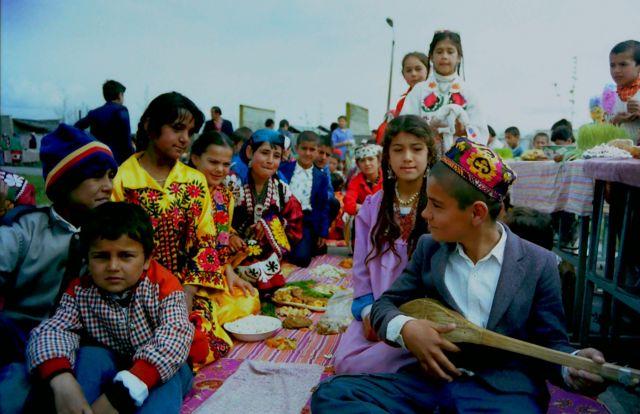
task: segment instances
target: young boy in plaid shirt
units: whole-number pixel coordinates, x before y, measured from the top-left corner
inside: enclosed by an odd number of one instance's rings
[[[178,279],[151,258],[153,246],[153,233],[150,219],[141,207],[124,203],[106,203],[93,210],[81,230],[80,240],[86,251],[88,263],[88,273],[72,281],[64,294],[54,316],[32,331],[27,350],[28,368],[49,385],[54,397],[56,412],[83,412],[90,409],[95,413],[117,412],[179,412],[183,397],[190,389],[193,374],[186,362],[195,331],[187,316],[185,294]],[[52,404],[50,400],[38,397],[36,404]]]

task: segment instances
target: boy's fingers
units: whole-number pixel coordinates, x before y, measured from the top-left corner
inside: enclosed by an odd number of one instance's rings
[[[435,322],[432,326],[437,332],[442,333],[447,333],[452,331],[456,328],[456,324],[452,323],[448,324],[435,324]]]
[[[442,338],[442,342],[440,346],[440,347],[446,351],[453,352],[460,352],[460,348],[453,343],[446,339]]]
[[[447,375],[433,358],[428,358],[427,363],[431,371],[436,375],[442,379],[447,380],[445,381],[451,382],[452,378],[448,375]]]
[[[461,373],[455,366],[442,352],[435,354],[434,357],[439,365],[445,369],[450,373],[454,374],[455,375],[460,377]]]
[[[603,383],[604,379],[598,375],[583,370],[579,370],[578,375],[584,380],[596,383]]]

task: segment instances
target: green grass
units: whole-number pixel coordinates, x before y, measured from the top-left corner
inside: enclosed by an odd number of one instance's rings
[[[51,203],[47,197],[45,192],[44,181],[43,177],[40,175],[24,175],[28,182],[34,185],[36,192],[36,205],[39,206],[50,205]]]

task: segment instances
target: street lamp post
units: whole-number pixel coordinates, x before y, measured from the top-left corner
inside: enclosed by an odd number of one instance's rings
[[[387,105],[386,113],[388,113],[390,109],[391,89],[392,82],[393,66],[394,57],[395,39],[395,33],[393,21],[391,18],[386,18],[386,22],[392,30],[392,40],[391,57],[390,68],[388,88]]]

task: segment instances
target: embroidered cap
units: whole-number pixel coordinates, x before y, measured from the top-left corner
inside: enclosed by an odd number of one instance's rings
[[[473,142],[466,138],[459,138],[453,146],[442,156],[441,161],[464,179],[470,183],[475,187],[495,200],[502,201],[506,195],[510,186],[516,178],[514,171],[489,147]]]
[[[382,147],[376,144],[365,144],[358,146],[355,150],[355,160],[359,160],[367,157],[376,156],[382,152]]]

